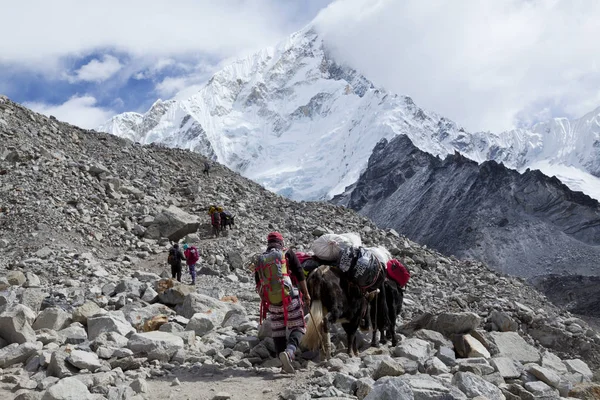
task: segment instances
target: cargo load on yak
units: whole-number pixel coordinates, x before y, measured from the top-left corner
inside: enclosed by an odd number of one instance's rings
[[[401,288],[405,287],[408,282],[410,278],[410,274],[407,268],[399,261],[395,259],[391,259],[393,260],[388,261],[386,270],[388,278],[396,282]]]
[[[341,252],[338,265],[339,268],[349,281],[359,287],[363,292],[367,292],[379,288],[385,279],[383,268],[384,263],[379,259],[377,249],[373,249],[362,247],[349,247]]]
[[[312,244],[311,249],[314,255],[318,258],[325,261],[335,261],[339,259],[340,252],[352,246],[357,247],[362,245],[361,240],[359,235],[355,233],[346,233],[344,234],[325,234],[316,239]]]
[[[305,276],[308,276],[308,274],[320,266],[331,263],[320,259],[311,253],[300,252],[296,251],[295,253],[302,267]]]

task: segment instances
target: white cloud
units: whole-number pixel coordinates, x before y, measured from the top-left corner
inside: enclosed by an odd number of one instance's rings
[[[110,55],[104,55],[101,61],[97,59],[93,59],[89,63],[82,66],[75,72],[75,76],[69,77],[69,80],[73,82],[79,81],[102,82],[110,78],[123,67],[118,58]]]
[[[600,105],[600,27],[600,3],[596,0],[514,0],[492,1],[464,0],[344,0],[333,3],[318,16],[317,24],[337,57],[360,70],[376,84],[396,93],[410,95],[420,105],[450,118],[472,130],[504,130],[524,121],[533,121],[536,117],[559,116],[580,116]]]
[[[114,111],[96,106],[96,100],[93,96],[85,95],[83,96],[74,96],[62,104],[57,105],[34,102],[24,103],[25,106],[37,112],[44,114],[48,116],[53,115],[59,120],[68,122],[72,124],[83,128],[92,129],[107,121],[110,117],[114,115]]]
[[[156,56],[167,58],[174,55],[204,53],[224,57],[233,55],[240,51],[269,45],[290,31],[289,23],[284,15],[278,0],[179,0],[175,2],[167,2],[160,0],[106,0],[94,2],[71,0],[48,1],[44,0],[23,0],[2,8],[2,27],[7,32],[11,32],[11,40],[0,41],[0,62],[11,63],[26,63],[31,67],[44,68],[40,62],[73,54],[83,54],[95,49],[111,48],[137,57]]]

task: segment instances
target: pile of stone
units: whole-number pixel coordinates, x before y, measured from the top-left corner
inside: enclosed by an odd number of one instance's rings
[[[414,243],[392,230],[382,230],[350,210],[323,203],[296,203],[271,193],[223,167],[216,167],[210,180],[200,174],[204,157],[187,151],[139,145],[104,134],[83,130],[42,116],[0,97],[0,377],[0,396],[5,392],[19,399],[66,399],[76,392],[78,398],[149,398],[147,379],[173,380],[178,374],[208,366],[222,369],[280,372],[268,320],[259,327],[259,301],[247,261],[263,248],[268,231],[280,230],[288,246],[307,251],[315,238],[325,233],[357,232],[366,246],[383,245],[412,272],[399,325],[404,336],[397,348],[363,349],[361,359],[344,356],[342,329],[332,337],[338,354],[332,360],[322,361],[314,354],[298,352],[297,369],[310,371],[310,380],[293,380],[283,398],[369,397],[430,399],[449,398],[589,398],[599,388],[591,383],[600,364],[600,335],[582,320],[557,307],[523,281],[490,271],[484,264],[447,257]],[[165,254],[173,240],[197,245],[201,254],[196,287],[169,280]],[[210,233],[207,211],[211,204],[222,204],[237,215],[234,229],[215,239]]]

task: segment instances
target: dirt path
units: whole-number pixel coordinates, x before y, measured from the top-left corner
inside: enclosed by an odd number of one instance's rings
[[[187,371],[176,372],[167,378],[148,380],[150,398],[163,399],[192,400],[212,400],[217,393],[224,392],[230,395],[232,400],[266,400],[279,399],[278,395],[288,388],[299,387],[309,375],[310,371],[298,371],[294,376],[266,370],[242,370],[222,368],[215,366],[202,366],[201,369],[193,372]],[[175,377],[180,381],[180,385],[172,386]]]

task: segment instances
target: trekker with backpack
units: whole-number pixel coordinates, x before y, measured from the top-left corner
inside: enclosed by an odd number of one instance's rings
[[[293,251],[285,249],[283,236],[278,232],[270,232],[267,237],[267,250],[257,258],[255,265],[255,279],[257,291],[261,297],[261,319],[266,316],[267,310],[271,315],[272,336],[276,350],[282,363],[282,367],[285,372],[294,373],[293,363],[295,352],[299,345],[302,335],[306,332],[303,308],[303,301],[310,305],[310,296],[308,292],[304,274],[298,259]],[[289,332],[289,338],[286,339],[286,327]],[[293,285],[295,281],[301,292]]]
[[[216,210],[212,212],[211,217],[212,232],[216,238],[219,236],[221,231],[221,220],[220,211]]]
[[[210,163],[207,161],[205,161],[204,164],[204,168],[203,173],[208,176],[209,176],[210,167]]]
[[[181,261],[186,259],[184,255],[181,251],[178,243],[174,243],[172,247],[169,251],[168,262],[171,267],[172,278],[176,278],[181,283],[182,269],[182,265]]]
[[[190,246],[186,243],[183,247],[187,266],[188,266],[190,275],[192,280],[191,285],[195,285],[196,277],[196,264],[199,259],[199,254],[197,248],[194,246]]]

